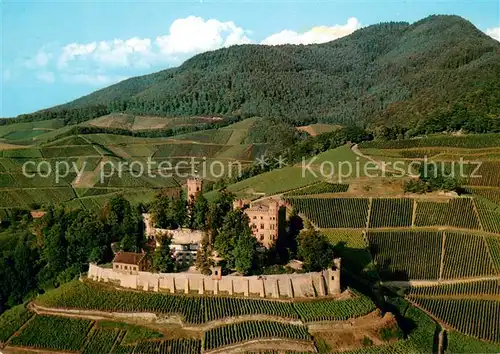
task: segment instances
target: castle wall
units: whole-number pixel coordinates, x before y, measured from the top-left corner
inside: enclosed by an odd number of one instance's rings
[[[135,274],[130,274],[117,270],[100,267],[94,264],[89,264],[88,278],[96,281],[113,282],[125,288],[174,293],[222,294],[250,296],[257,296],[269,298],[285,298],[318,297],[336,294],[340,286],[326,279],[329,271],[299,274],[287,274],[256,276],[224,276],[219,280],[215,280],[210,276],[188,273],[161,273],[139,272]]]

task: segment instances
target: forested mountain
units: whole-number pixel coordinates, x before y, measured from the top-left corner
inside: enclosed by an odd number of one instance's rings
[[[112,111],[128,111],[138,114],[175,116],[206,115],[235,115],[272,117],[292,122],[312,120],[322,122],[349,124],[372,124],[380,123],[409,125],[438,118],[442,120],[459,112],[461,120],[467,119],[498,120],[500,113],[500,44],[476,28],[469,22],[458,16],[432,16],[412,24],[395,22],[378,24],[361,29],[350,35],[329,43],[313,45],[285,45],[281,46],[241,45],[200,54],[188,60],[180,67],[126,80],[56,108],[72,109],[103,105]]]

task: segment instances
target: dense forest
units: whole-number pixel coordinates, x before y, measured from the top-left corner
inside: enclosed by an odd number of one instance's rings
[[[412,128],[410,134],[462,128],[464,119],[470,121],[467,128],[471,129],[478,123],[481,127],[478,132],[498,130],[498,119],[500,112],[500,44],[476,28],[469,22],[457,16],[432,16],[415,23],[384,23],[363,28],[346,37],[325,44],[269,46],[257,45],[241,45],[200,54],[188,60],[179,67],[144,76],[129,79],[41,114],[60,110],[71,121],[79,121],[79,113],[68,114],[67,110],[90,109],[89,119],[95,116],[96,107],[105,107],[105,110],[164,116],[232,115],[272,117],[291,123],[310,121],[361,125],[400,124]],[[29,114],[22,119],[31,119]]]

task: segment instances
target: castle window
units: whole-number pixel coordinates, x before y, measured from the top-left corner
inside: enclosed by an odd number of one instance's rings
[[[260,234],[260,240],[263,241],[264,239],[264,234]]]
[[[123,268],[126,270],[129,268],[126,266]]]
[[[260,227],[262,229],[264,229],[264,224],[261,224]]]
[[[271,230],[274,230],[274,224],[271,224],[270,227]]]
[[[263,216],[261,216],[260,218],[262,221],[263,217]]]
[[[332,275],[331,280],[335,280],[335,277],[333,276]]]

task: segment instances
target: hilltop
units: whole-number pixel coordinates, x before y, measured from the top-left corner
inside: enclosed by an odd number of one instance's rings
[[[260,45],[240,45],[204,53],[191,58],[178,67],[126,80],[53,109],[57,110],[90,109],[97,106],[104,107],[110,111],[127,111],[135,114],[159,116],[236,115],[280,118],[298,125],[314,122],[345,124],[390,124],[396,122],[410,126],[442,114],[454,114],[458,105],[468,116],[492,117],[500,115],[500,80],[500,44],[476,28],[469,21],[457,16],[432,16],[412,24],[397,22],[383,23],[363,28],[346,37],[325,44],[268,46]],[[87,112],[89,119],[98,117]]]

